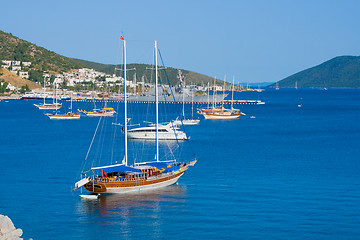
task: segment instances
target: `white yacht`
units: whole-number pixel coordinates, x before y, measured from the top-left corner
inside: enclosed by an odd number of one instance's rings
[[[161,140],[187,140],[187,138],[186,134],[182,131],[178,130],[178,128],[173,126],[170,123],[166,125],[158,124],[158,139]],[[155,140],[156,138],[156,124],[152,124],[145,127],[141,127],[132,129],[127,132],[129,140],[130,139],[138,139],[151,140]]]

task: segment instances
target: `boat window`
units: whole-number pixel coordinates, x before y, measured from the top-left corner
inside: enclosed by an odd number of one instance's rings
[[[135,130],[130,130],[130,132],[156,132],[156,130],[154,129],[142,129],[138,130],[134,129]],[[165,129],[158,129],[158,132],[169,132]]]

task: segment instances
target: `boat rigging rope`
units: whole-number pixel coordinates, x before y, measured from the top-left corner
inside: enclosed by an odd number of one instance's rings
[[[168,81],[169,86],[171,93],[172,96],[175,103],[177,103],[175,96],[172,89],[168,75],[166,71],[166,70],[163,59],[159,48],[158,50],[161,61],[162,62],[165,74]],[[174,132],[178,146],[180,147],[179,140],[178,142],[176,131],[172,122],[171,123],[171,124],[174,130]],[[193,152],[194,157],[196,158],[196,155],[194,150],[191,144],[189,144],[192,152]],[[186,133],[185,125],[183,123],[182,119],[180,119],[181,123],[185,133]],[[186,140],[189,141],[190,141],[190,139]]]
[[[103,117],[100,117],[98,123],[94,134],[90,145],[85,158],[85,162],[87,159],[89,154],[92,147],[92,145],[96,136],[100,123]]]

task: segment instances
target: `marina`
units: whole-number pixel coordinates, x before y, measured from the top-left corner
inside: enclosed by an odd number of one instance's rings
[[[306,240],[356,240],[360,238],[360,69],[358,18],[359,1],[160,1],[5,1],[1,2],[0,55],[0,186],[0,240],[66,239],[75,240]]]
[[[4,126],[0,140],[0,163],[4,170],[0,181],[5,192],[0,199],[0,211],[12,219],[15,225],[23,230],[23,238],[44,239],[81,239],[120,238],[124,236],[129,239],[165,239],[175,235],[177,239],[189,239],[189,231],[194,239],[212,239],[214,235],[229,239],[267,239],[274,234],[285,239],[292,239],[307,235],[315,239],[341,239],[351,228],[351,236],[359,236],[358,227],[359,217],[354,215],[359,206],[359,160],[360,154],[358,146],[360,126],[358,121],[360,107],[359,90],[331,89],[327,91],[313,89],[281,90],[265,90],[261,96],[266,105],[242,105],[241,110],[248,115],[235,120],[223,121],[202,121],[199,125],[186,127],[187,132],[198,157],[198,163],[178,180],[178,184],[150,191],[136,192],[121,195],[93,197],[84,190],[82,194],[90,197],[82,198],[70,191],[80,176],[76,174],[81,168],[99,118],[84,117],[76,121],[51,121],[33,106],[34,101],[12,100],[0,102],[0,124]],[[123,119],[123,103],[111,102],[107,104],[119,112],[113,117],[104,119],[109,132],[104,139],[113,139],[112,128],[116,117]],[[129,110],[136,111],[133,117],[136,123],[144,119],[148,104],[129,103]],[[169,107],[168,114],[161,122],[171,120],[170,115],[182,111],[182,104],[162,104],[160,108]],[[119,129],[119,143],[114,158],[123,158],[124,137]],[[255,99],[259,93],[242,93],[234,92],[234,99]],[[81,109],[90,103],[85,102],[73,102],[75,109]],[[185,104],[185,115],[191,115],[191,104]],[[236,169],[237,178],[229,178],[230,169]],[[140,141],[128,140],[130,145],[143,145]],[[18,176],[21,180],[8,184],[8,180]],[[183,154],[191,156],[190,148],[184,148]],[[150,159],[154,157],[153,151],[147,151]],[[154,149],[154,141],[149,141],[148,146]],[[297,108],[301,97],[303,108]],[[65,101],[63,108],[68,108],[70,103]],[[130,151],[128,155],[137,157],[136,153]],[[56,141],[49,140],[49,132]],[[202,227],[194,229],[200,222]],[[95,155],[94,159],[101,159]]]

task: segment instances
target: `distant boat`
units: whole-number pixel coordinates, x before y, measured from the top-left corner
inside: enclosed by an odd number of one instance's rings
[[[43,95],[43,104],[33,104],[40,110],[57,110],[61,108],[61,104],[57,103],[57,101],[56,102],[55,104],[54,99],[54,98],[52,98],[53,102],[52,104],[48,104],[46,103],[46,99],[47,95],[45,91],[46,89],[46,78],[44,78],[44,88],[43,86],[44,91],[42,97]],[[55,88],[55,99],[57,100],[57,93]]]
[[[129,139],[137,139],[152,140],[156,140],[156,134],[159,136],[157,136],[158,140],[187,140],[187,138],[186,134],[182,131],[178,130],[178,128],[169,123],[169,124],[165,125],[159,124],[157,125],[157,129],[158,133],[156,133],[156,128],[156,124],[152,124],[148,126],[144,127],[134,128],[130,130],[129,129],[127,134]]]
[[[188,139],[185,133],[177,128],[177,124],[174,124],[174,122],[170,122],[169,124],[158,124],[160,123],[153,124],[143,127],[134,128],[127,131],[127,135],[129,139],[133,139],[154,140],[186,140]],[[155,95],[156,117],[157,122],[158,120],[158,92],[157,90]],[[183,115],[184,117],[184,112]]]
[[[209,95],[210,97],[209,86],[209,82],[208,85],[208,95],[207,104],[207,108],[203,108],[197,110],[199,111],[196,113],[203,114],[201,113],[206,113],[221,112],[222,110],[222,108],[220,108],[216,107],[216,99],[215,101],[216,91],[215,84],[216,78],[214,78],[214,85],[213,102],[212,107],[210,107],[210,102]]]
[[[205,120],[209,119],[210,120],[229,120],[238,118],[242,115],[246,115],[243,113],[238,109],[234,109],[233,106],[233,99],[234,81],[234,77],[233,79],[232,92],[231,109],[227,109],[222,106],[221,108],[216,108],[213,104],[213,108],[211,109],[201,109],[197,112],[200,114],[204,116]]]
[[[86,116],[91,117],[108,117],[113,116],[116,112],[113,108],[109,107],[106,107],[106,100],[105,103],[105,107],[100,109],[101,108],[97,109],[96,107],[95,100],[95,95],[93,98],[93,103],[95,108],[91,111],[82,110],[78,109],[78,111],[85,114]]]
[[[185,86],[186,86],[184,77],[182,74],[181,70],[178,70],[178,76],[179,82],[183,84],[183,94],[182,92],[183,97],[182,101],[183,105],[182,112],[182,119],[177,119],[172,122],[174,126],[175,125],[195,125],[199,124],[200,120],[201,119],[194,119],[193,116],[193,97],[194,93],[191,93],[192,99],[191,97],[192,107],[192,118],[190,119],[186,119],[185,116]]]
[[[34,104],[34,106],[35,106],[40,110],[57,110],[61,108],[62,106],[62,104],[58,103],[49,104],[43,103],[45,104]]]
[[[87,116],[92,117],[106,117],[113,116],[116,112],[113,108],[107,107],[100,109],[94,109],[91,111],[79,110],[78,108],[78,111],[83,113]]]
[[[180,177],[187,171],[190,166],[194,166],[197,160],[195,160],[185,163],[177,163],[176,159],[165,161],[160,161],[159,152],[159,139],[158,134],[161,132],[159,127],[158,118],[158,107],[156,107],[156,116],[155,132],[154,132],[156,140],[156,154],[155,161],[136,163],[134,159],[134,165],[130,166],[128,165],[127,124],[128,120],[127,115],[126,79],[126,60],[124,60],[124,127],[125,135],[124,148],[125,150],[123,162],[119,164],[105,165],[97,167],[92,167],[87,171],[82,174],[82,179],[75,183],[75,187],[74,190],[83,186],[89,192],[97,194],[118,194],[145,190],[149,190],[168,186],[177,182]],[[157,65],[157,43],[155,40],[155,85],[158,86]],[[124,42],[124,59],[126,59],[125,40],[122,38]],[[158,104],[158,99],[156,96],[156,104]],[[95,198],[91,196],[90,198]]]
[[[276,88],[274,89],[279,90],[278,82],[276,82]]]
[[[58,114],[57,112],[54,114],[45,114],[52,120],[73,120],[80,119],[80,113],[73,113],[72,110],[72,96],[71,99],[70,112],[69,112],[62,114]]]

